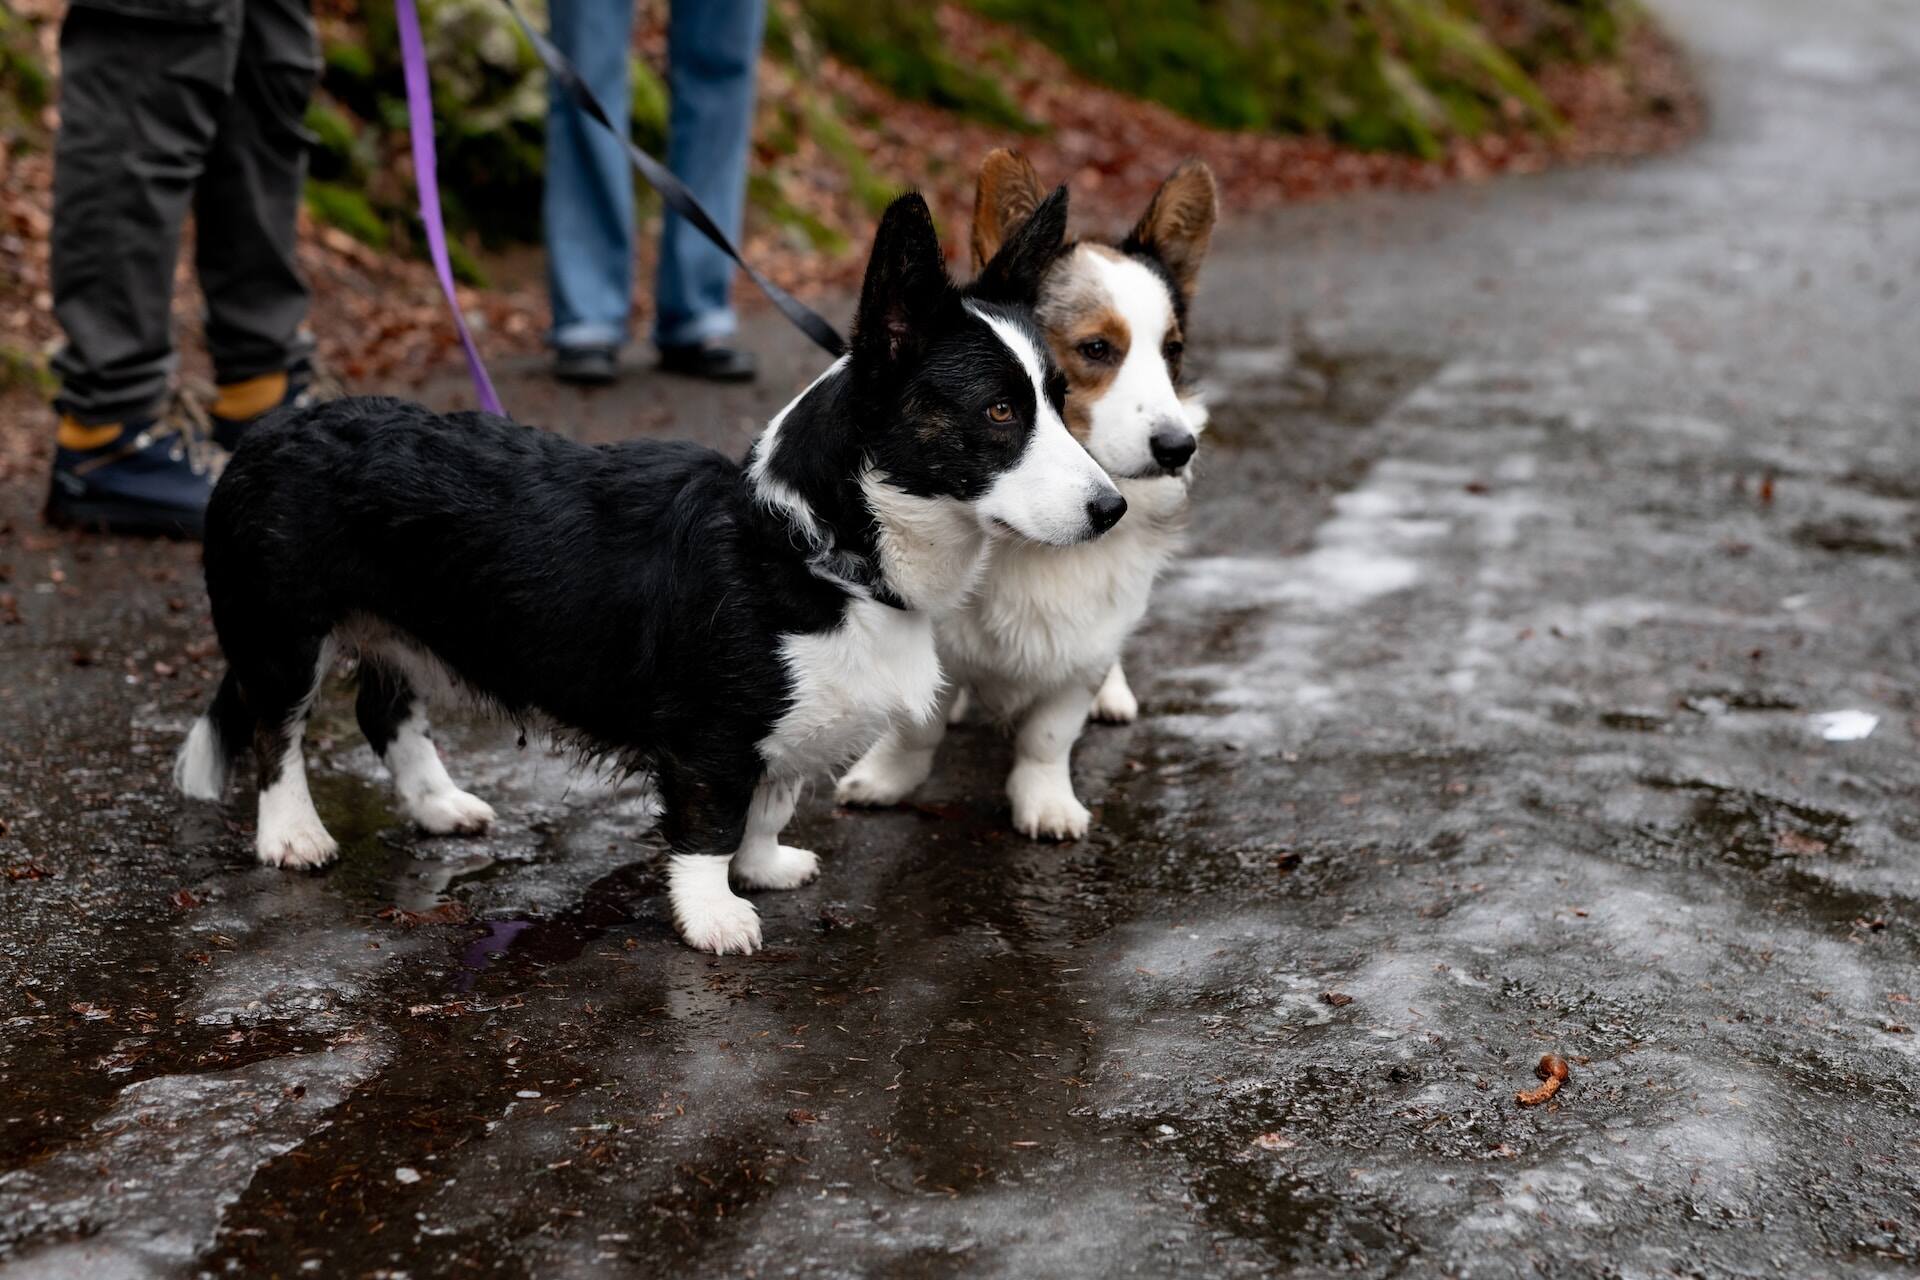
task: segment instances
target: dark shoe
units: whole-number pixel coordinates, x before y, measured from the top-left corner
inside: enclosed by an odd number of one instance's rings
[[[552,372],[557,381],[586,386],[601,386],[610,384],[616,380],[618,372],[618,352],[616,347],[603,345],[564,346],[556,349]]]
[[[659,349],[658,369],[665,372],[717,382],[742,383],[754,380],[757,376],[757,360],[751,353],[734,348],[714,345],[693,344],[682,346],[664,346]]]
[[[300,407],[341,397],[345,390],[334,379],[319,371],[311,361],[302,360],[284,372],[265,375],[239,383],[220,386],[208,414],[213,441],[229,453],[236,448],[245,431],[272,411],[284,407]]]
[[[204,512],[223,456],[176,415],[90,428],[63,417],[44,517],[49,525],[127,534],[201,538],[204,525]]]

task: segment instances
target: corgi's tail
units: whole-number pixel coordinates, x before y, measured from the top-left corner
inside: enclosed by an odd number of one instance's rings
[[[254,724],[231,668],[223,678],[208,711],[195,721],[175,760],[173,778],[177,789],[185,796],[198,800],[217,801],[222,798],[235,761],[250,745]]]

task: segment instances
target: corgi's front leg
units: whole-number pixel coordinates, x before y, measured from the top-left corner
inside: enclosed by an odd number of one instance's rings
[[[839,780],[835,795],[837,804],[879,808],[899,803],[925,782],[931,771],[935,755],[946,733],[951,708],[961,692],[949,684],[927,721],[896,724]]]
[[[756,792],[742,842],[729,867],[732,877],[746,888],[776,890],[794,889],[813,880],[819,874],[819,860],[815,852],[779,843],[779,834],[795,809],[798,788],[791,781],[762,780]]]
[[[1031,838],[1076,840],[1086,836],[1092,815],[1073,793],[1070,771],[1070,752],[1085,723],[1093,698],[1092,690],[1075,685],[1050,694],[1036,703],[1026,716],[1015,739],[1015,764],[1006,782],[1016,829]]]

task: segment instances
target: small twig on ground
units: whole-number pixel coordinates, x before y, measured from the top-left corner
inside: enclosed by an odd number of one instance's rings
[[[1544,1083],[1535,1089],[1519,1091],[1515,1093],[1516,1102],[1523,1107],[1535,1106],[1546,1102],[1554,1096],[1571,1075],[1566,1059],[1558,1055],[1548,1054],[1542,1057],[1536,1067],[1536,1074]]]

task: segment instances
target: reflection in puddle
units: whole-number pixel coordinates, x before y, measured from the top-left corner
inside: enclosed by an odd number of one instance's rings
[[[461,993],[471,990],[480,975],[495,960],[505,956],[517,936],[534,925],[530,920],[499,920],[485,922],[486,932],[463,948],[460,958],[462,969],[454,988]]]
[[[1879,717],[1871,713],[1855,709],[1846,709],[1815,714],[1809,718],[1811,728],[1823,739],[1830,742],[1855,741],[1865,739],[1873,733],[1879,722]]]

